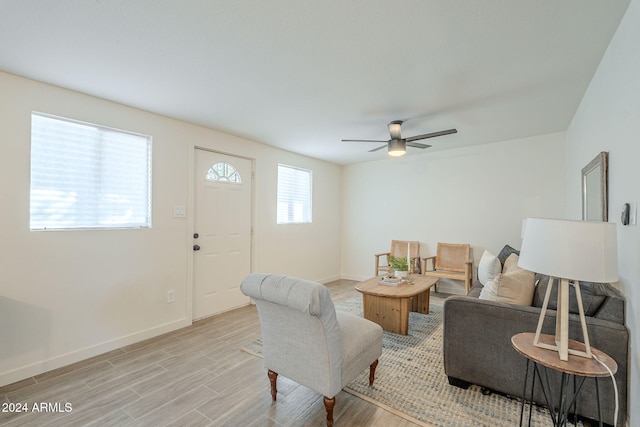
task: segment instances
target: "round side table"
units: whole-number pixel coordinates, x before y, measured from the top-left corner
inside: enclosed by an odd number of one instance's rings
[[[594,378],[596,382],[596,388],[599,422],[599,426],[602,426],[602,421],[599,392],[598,378],[610,376],[607,366],[613,375],[617,370],[617,363],[610,357],[601,351],[591,347],[591,352],[598,359],[581,357],[570,354],[567,361],[560,360],[558,352],[534,346],[535,333],[520,333],[513,336],[511,340],[513,348],[527,358],[527,365],[522,400],[520,426],[522,426],[526,396],[527,383],[530,361],[535,365],[531,383],[529,418],[529,426],[531,419],[531,412],[536,376],[540,382],[545,399],[555,426],[567,426],[568,415],[571,407],[575,405],[576,399],[586,378]],[[560,397],[557,407],[553,407],[550,401],[551,395],[550,383],[542,381],[539,365],[560,372],[562,376],[560,388]],[[548,344],[555,344],[555,337],[551,335],[540,334],[540,342]],[[573,340],[569,340],[569,348],[584,351],[584,344]],[[567,397],[570,377],[574,378],[574,390],[572,395]],[[576,382],[577,377],[581,377],[580,381]]]

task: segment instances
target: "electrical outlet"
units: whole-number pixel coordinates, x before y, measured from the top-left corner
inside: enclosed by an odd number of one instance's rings
[[[174,303],[175,301],[175,291],[173,290],[169,290],[167,293],[167,303]]]

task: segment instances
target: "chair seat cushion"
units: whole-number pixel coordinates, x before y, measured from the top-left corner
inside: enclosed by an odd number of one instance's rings
[[[379,358],[382,353],[382,339],[383,331],[381,327],[375,323],[355,315],[339,311],[336,311],[336,316],[342,335],[342,385],[345,386],[358,376],[361,372]]]

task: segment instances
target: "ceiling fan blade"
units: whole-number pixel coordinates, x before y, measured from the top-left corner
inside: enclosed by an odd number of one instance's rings
[[[371,142],[382,143],[386,143],[389,141],[381,140],[361,140],[347,139],[343,139],[342,142]]]
[[[377,148],[370,150],[368,151],[370,152],[374,152],[388,147],[388,145],[384,145],[382,146],[381,146]]]
[[[406,138],[406,142],[410,142],[423,139],[435,137],[451,134],[457,133],[457,129],[450,129],[448,130],[440,131],[426,134],[418,135],[412,137]]]
[[[406,146],[411,147],[424,149],[429,148],[432,146],[430,145],[424,144],[412,142],[408,142],[407,141]]]

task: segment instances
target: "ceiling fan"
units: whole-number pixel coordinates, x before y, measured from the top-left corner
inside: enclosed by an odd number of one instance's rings
[[[370,152],[374,152],[387,147],[388,149],[388,154],[392,156],[403,156],[406,152],[406,146],[423,149],[431,147],[431,145],[423,144],[414,142],[414,141],[441,136],[450,134],[457,133],[457,129],[452,129],[424,134],[406,138],[402,138],[401,131],[402,120],[396,120],[389,123],[388,126],[389,133],[391,138],[387,141],[375,140],[357,140],[343,139],[342,142],[383,142],[387,144],[368,151]]]

